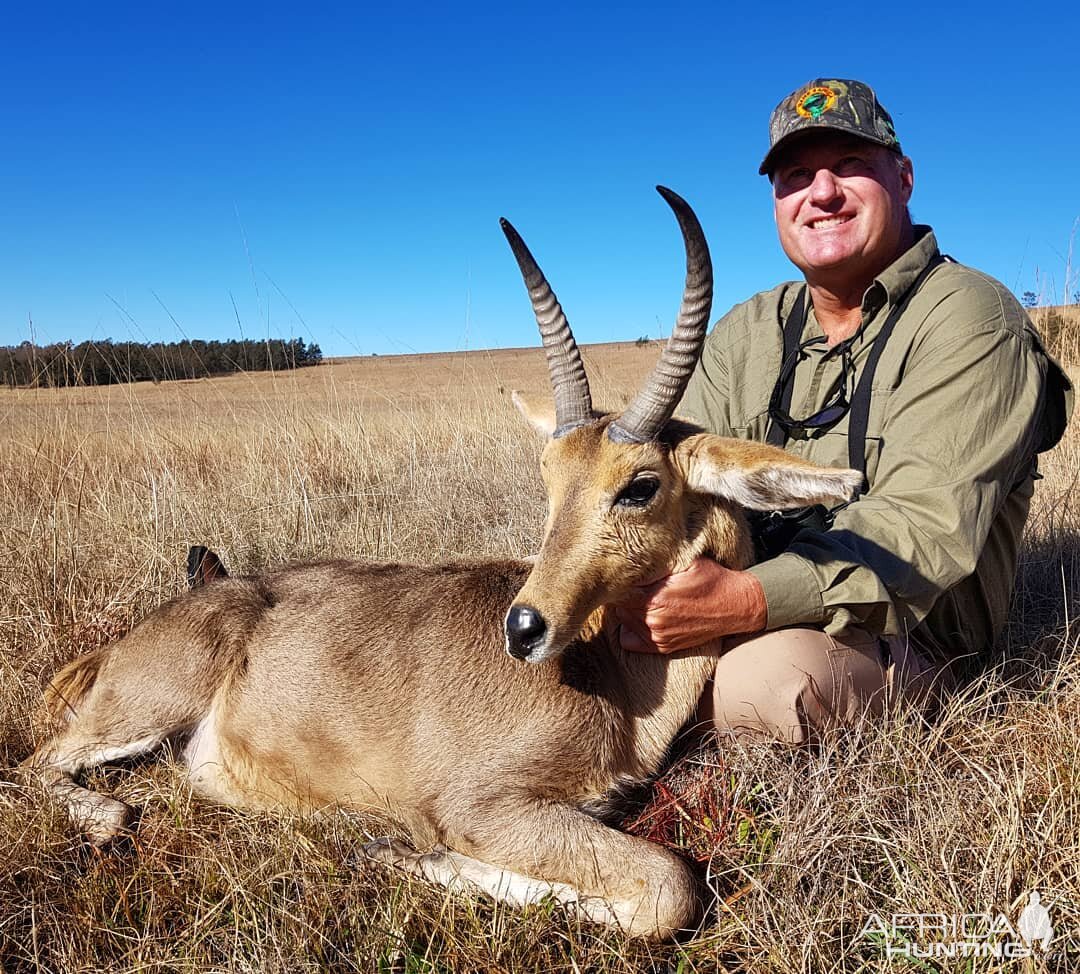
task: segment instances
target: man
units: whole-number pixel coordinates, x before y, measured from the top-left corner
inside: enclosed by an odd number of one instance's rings
[[[930,227],[913,225],[908,209],[914,183],[912,161],[903,155],[890,117],[867,84],[823,78],[798,89],[775,109],[770,124],[771,146],[759,170],[770,179],[780,244],[805,281],[783,284],[734,308],[715,326],[678,412],[714,433],[771,442],[822,465],[863,467],[868,490],[828,518],[794,524],[789,545],[747,571],[732,571],[706,559],[641,591],[641,599],[620,609],[626,650],[673,652],[726,636],[714,680],[712,715],[718,729],[800,743],[814,738],[826,723],[881,709],[889,697],[925,698],[932,683],[948,681],[957,661],[984,653],[1005,621],[1036,471],[1035,456],[1058,441],[1071,410],[1071,388],[1013,296],[997,280],[942,257]]]

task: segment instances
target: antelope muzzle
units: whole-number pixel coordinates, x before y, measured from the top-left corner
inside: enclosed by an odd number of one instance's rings
[[[509,609],[505,622],[506,648],[508,653],[516,659],[534,662],[539,662],[546,658],[549,632],[547,624],[542,615],[531,606],[516,604]]]

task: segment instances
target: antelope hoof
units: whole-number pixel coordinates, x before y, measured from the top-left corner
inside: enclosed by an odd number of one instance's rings
[[[103,799],[91,806],[85,806],[76,812],[76,824],[95,848],[102,848],[114,840],[130,833],[137,818],[137,811],[125,803],[112,799]]]
[[[419,858],[419,854],[405,843],[390,837],[381,837],[367,844],[363,848],[364,855],[370,860],[380,862],[397,868],[406,869]]]

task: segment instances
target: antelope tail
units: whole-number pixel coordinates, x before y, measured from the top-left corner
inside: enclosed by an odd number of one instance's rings
[[[66,720],[75,715],[78,706],[95,682],[106,655],[108,647],[102,647],[72,661],[56,674],[45,691],[44,698],[46,710],[55,720]]]

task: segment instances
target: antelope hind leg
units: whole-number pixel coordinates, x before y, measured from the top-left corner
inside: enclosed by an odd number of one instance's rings
[[[150,753],[171,737],[188,729],[188,722],[177,724],[172,714],[137,709],[121,711],[122,704],[135,702],[102,694],[109,702],[109,706],[94,708],[92,698],[59,734],[41,747],[23,763],[23,767],[37,773],[46,790],[66,811],[73,823],[95,845],[101,846],[128,830],[135,820],[135,811],[127,804],[88,789],[79,784],[77,778],[83,772],[107,764]]]
[[[161,743],[161,739],[128,741],[123,744],[80,744],[62,737],[39,749],[22,766],[37,773],[47,792],[64,808],[72,822],[96,846],[102,846],[127,831],[136,819],[136,811],[125,803],[80,786],[75,777],[78,773],[105,763],[145,753]]]
[[[45,697],[54,717],[63,723],[59,731],[22,764],[39,775],[46,791],[65,808],[73,822],[97,845],[104,844],[130,827],[135,814],[127,804],[83,788],[76,779],[82,772],[106,764],[149,753],[174,736],[189,732],[206,713],[227,662],[215,658],[208,648],[191,643],[178,648],[174,638],[162,639],[155,626],[135,630],[118,643],[73,660],[55,676]],[[162,623],[166,628],[171,621],[165,616]]]

